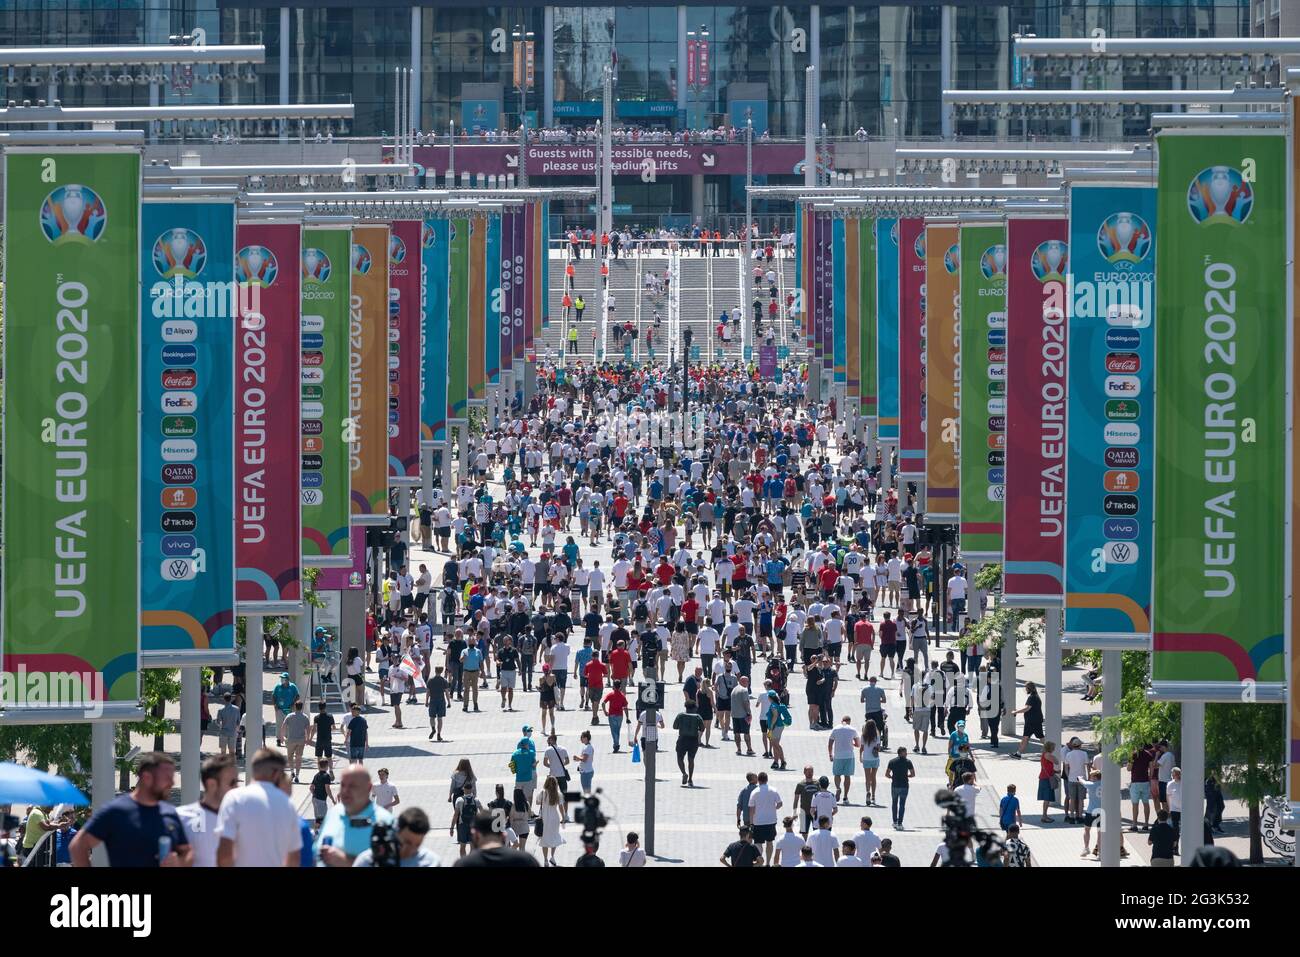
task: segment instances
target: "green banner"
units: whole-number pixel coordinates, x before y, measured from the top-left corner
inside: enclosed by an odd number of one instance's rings
[[[467,365],[468,357],[469,285],[470,225],[466,217],[451,220],[449,296],[448,397],[448,419],[463,420],[467,419],[468,387]]]
[[[960,276],[962,308],[960,318],[960,435],[961,439],[959,520],[961,553],[966,559],[1001,560],[1002,554],[1004,481],[1005,473],[1006,292],[1006,233],[1004,225],[962,225],[960,231]]]
[[[140,336],[139,285],[140,155],[134,150],[101,151],[9,148],[5,154],[4,476],[3,665],[0,698],[6,708],[127,709],[139,702],[139,386]],[[193,321],[175,320],[164,328],[163,337],[182,344],[198,337]],[[192,391],[166,394],[192,398]]]
[[[1160,697],[1200,696],[1238,701],[1248,682],[1280,682],[1284,679],[1285,535],[1290,496],[1286,486],[1287,419],[1286,204],[1288,173],[1283,133],[1190,134],[1170,131],[1159,134],[1156,246],[1156,438],[1152,688]],[[1137,507],[1138,494],[1106,495],[1106,514],[1120,516]],[[1106,395],[1129,400],[1133,375],[1109,375]],[[1133,452],[1118,441],[1135,423],[1114,423],[1105,456]]]
[[[876,337],[877,333],[875,220],[864,218],[856,221],[859,232],[858,253],[859,339],[858,358],[859,364],[860,414],[870,420],[869,427],[875,434],[878,398]]]
[[[350,567],[350,463],[348,445],[340,424],[349,416],[349,382],[352,353],[350,335],[350,226],[305,228],[302,241],[301,378],[302,427],[301,474],[302,559],[305,566]]]

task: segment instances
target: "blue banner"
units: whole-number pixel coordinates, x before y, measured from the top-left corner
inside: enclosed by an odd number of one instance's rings
[[[832,219],[831,241],[832,287],[831,304],[832,330],[832,351],[834,382],[841,385],[847,382],[846,252],[845,219]]]
[[[1069,299],[1065,551],[1065,641],[1074,647],[1149,647],[1152,570],[1152,481],[1154,460],[1153,331],[1155,188],[1106,185],[1072,185],[1069,240],[1072,285]]]
[[[489,214],[487,218],[487,229],[485,259],[486,275],[485,289],[486,305],[485,365],[489,384],[496,385],[500,383],[501,347],[500,325],[501,295],[500,283],[501,265],[501,235],[502,223],[500,214]]]
[[[234,650],[235,557],[234,552],[234,342],[238,295],[235,279],[235,205],[229,201],[143,202],[141,217],[142,322],[141,327],[141,594],[142,654],[160,666],[164,661],[221,662]],[[163,412],[163,395],[171,397],[172,411]]]
[[[501,128],[500,117],[501,107],[499,99],[464,99],[461,105],[461,129],[471,134],[494,131]]]
[[[421,447],[444,443],[447,439],[448,359],[450,241],[450,221],[442,219],[431,219],[424,222],[422,231],[423,317],[424,339],[421,402]]]
[[[879,440],[897,442],[899,437],[899,373],[898,220],[892,218],[875,220],[877,260],[876,276],[877,284],[877,358],[878,366],[877,391]]]

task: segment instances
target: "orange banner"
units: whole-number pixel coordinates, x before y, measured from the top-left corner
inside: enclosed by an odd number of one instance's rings
[[[958,415],[959,373],[958,363],[960,302],[958,228],[955,224],[927,224],[925,228],[926,242],[926,469],[925,516],[928,522],[953,523],[958,521],[959,482],[957,464],[959,433]]]

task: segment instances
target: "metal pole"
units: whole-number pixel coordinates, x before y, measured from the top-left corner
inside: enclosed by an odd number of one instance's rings
[[[1013,713],[1016,707],[1016,635],[1013,628],[1008,627],[1003,632],[1003,644],[1001,650],[1000,675],[1001,681],[1001,699],[1005,704],[1006,714],[1003,716],[1001,734],[1009,738],[1015,736],[1015,717]]]
[[[521,188],[528,188],[528,176],[526,160],[527,146],[526,103],[526,69],[521,70],[519,91],[520,111],[519,162],[519,184]],[[526,62],[527,46],[524,46],[522,55]]]
[[[1177,756],[1182,776],[1182,803],[1181,832],[1179,843],[1181,866],[1188,866],[1204,842],[1205,720],[1205,703],[1201,701],[1184,701],[1181,705],[1181,754]]]
[[[644,822],[646,855],[654,855],[656,807],[656,760],[658,731],[657,724],[657,711],[654,704],[657,699],[657,669],[652,667],[645,669],[645,678],[654,699],[649,704],[644,713],[645,728],[654,730],[655,740],[650,740],[648,734],[643,756],[645,776],[644,793],[645,817]]]
[[[198,801],[200,791],[201,730],[199,723],[201,711],[201,667],[184,667],[180,669],[181,690],[180,713],[181,733],[181,802],[187,804]]]
[[[285,6],[280,8],[279,24],[280,28],[279,59],[279,101],[282,106],[289,104],[289,71],[290,49],[289,39],[290,33],[290,8]],[[280,120],[279,140],[286,143],[288,132],[288,120]]]
[[[262,615],[251,615],[246,617],[245,666],[245,694],[246,698],[245,729],[245,774],[244,779],[246,784],[252,781],[252,768],[253,756],[262,745],[264,729],[263,702],[263,636],[264,620]]]
[[[1112,760],[1103,753],[1102,758],[1102,814],[1100,824],[1101,855],[1100,862],[1103,867],[1119,867],[1123,839],[1122,802],[1121,797],[1123,764]],[[1117,716],[1122,695],[1122,653],[1118,651],[1102,651],[1103,684],[1101,717],[1105,719]]]
[[[815,109],[816,103],[816,67],[810,64],[805,71],[805,158],[804,183],[807,188],[817,186]]]
[[[1061,658],[1062,609],[1049,607],[1045,612],[1044,656],[1045,660],[1044,713],[1044,731],[1046,739],[1060,744],[1062,732],[1062,681]]]
[[[744,237],[744,264],[741,270],[742,344],[742,354],[755,346],[753,319],[744,291],[750,279],[749,274],[753,267],[753,245],[751,229],[753,218],[751,189],[753,185],[753,120],[751,115],[747,117],[746,136],[746,181]]]
[[[115,725],[111,722],[96,722],[91,725],[92,731],[92,796],[93,806],[96,810],[115,798]]]
[[[940,80],[942,89],[950,89],[953,81],[954,6],[946,5],[940,8],[941,17],[940,56]],[[944,103],[941,108],[941,135],[944,140],[952,140],[954,131],[952,104]]]

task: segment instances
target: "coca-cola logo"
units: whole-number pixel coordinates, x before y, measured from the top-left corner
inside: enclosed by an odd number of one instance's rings
[[[324,360],[324,354],[318,351],[311,351],[302,353],[301,361],[303,366],[312,367],[317,367],[322,365]]]
[[[1107,467],[1115,469],[1133,469],[1138,466],[1140,458],[1138,448],[1107,448],[1104,453],[1104,460]]]
[[[1105,364],[1106,372],[1114,374],[1135,374],[1141,369],[1141,359],[1137,353],[1127,352],[1117,352],[1107,354]]]
[[[181,369],[167,369],[162,374],[162,387],[167,390],[184,390],[196,388],[197,380],[197,373],[192,369],[185,368]]]

